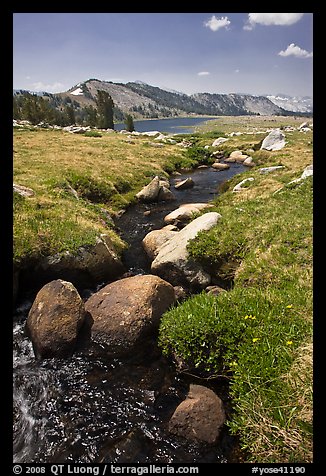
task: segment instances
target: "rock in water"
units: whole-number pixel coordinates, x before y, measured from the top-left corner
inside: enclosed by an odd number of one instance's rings
[[[193,288],[205,288],[210,282],[211,278],[203,269],[201,265],[190,258],[187,249],[188,242],[196,236],[201,231],[208,230],[214,226],[221,217],[219,213],[213,212],[209,212],[197,218],[190,223],[160,248],[158,253],[155,259],[152,263],[151,268],[152,272],[160,276],[175,286],[180,285],[190,286]]]
[[[92,339],[107,346],[108,353],[114,356],[132,353],[141,349],[151,339],[158,329],[161,316],[175,301],[175,293],[173,287],[167,282],[157,276],[151,275],[138,275],[119,280],[107,285],[88,299],[85,304],[85,308],[90,314],[94,321],[92,328]]]
[[[36,357],[44,358],[59,357],[66,357],[73,353],[79,332],[86,318],[86,313],[83,302],[75,287],[69,282],[60,279],[49,282],[38,293],[30,311],[26,323],[27,333],[30,335]]]
[[[177,222],[181,222],[183,223],[189,221],[194,213],[197,213],[203,209],[212,207],[214,205],[207,203],[191,203],[189,204],[184,204],[167,215],[165,216],[164,221],[167,224],[173,224]]]
[[[174,185],[175,189],[180,190],[182,190],[190,188],[194,186],[194,180],[193,182],[192,178],[189,177],[184,180],[179,182]]]
[[[156,257],[161,246],[167,242],[170,239],[176,235],[177,231],[172,231],[164,228],[157,230],[153,230],[146,235],[142,241],[142,245],[148,256],[152,260]]]
[[[212,167],[218,171],[225,170],[230,168],[230,165],[221,163],[216,163],[216,162],[212,164]]]
[[[152,202],[157,200],[160,189],[160,181],[158,176],[157,175],[154,179],[139,192],[135,195],[140,201],[145,202]]]
[[[225,414],[222,401],[213,391],[203,386],[191,384],[187,397],[176,409],[169,422],[169,430],[170,432],[181,436],[189,440],[197,440],[209,443],[215,443],[220,433],[221,428],[225,421]]]
[[[261,148],[262,149],[268,150],[270,151],[274,151],[282,149],[285,145],[285,136],[281,131],[280,129],[273,129],[265,138],[262,143]]]

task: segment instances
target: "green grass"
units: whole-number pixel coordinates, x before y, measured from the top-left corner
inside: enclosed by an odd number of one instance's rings
[[[231,432],[238,435],[246,462],[312,462],[312,217],[312,178],[292,188],[286,187],[277,193],[273,193],[294,178],[300,176],[305,166],[312,162],[310,138],[296,133],[296,140],[279,152],[256,151],[255,161],[260,161],[261,166],[283,164],[285,168],[266,175],[260,175],[255,167],[233,178],[223,186],[224,191],[214,202],[215,210],[223,216],[218,224],[209,231],[200,233],[188,246],[190,255],[203,264],[217,282],[231,284],[230,290],[215,297],[202,293],[173,308],[162,317],[160,331],[160,344],[164,353],[173,357],[184,372],[195,373],[204,378],[222,378],[228,380],[233,409],[227,424]],[[242,193],[232,193],[232,189],[242,178],[251,176],[255,179]],[[240,140],[236,145],[242,149]]]

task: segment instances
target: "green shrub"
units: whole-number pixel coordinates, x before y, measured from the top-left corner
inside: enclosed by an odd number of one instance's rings
[[[102,137],[102,133],[101,135],[98,131],[92,130],[88,131],[86,131],[83,135],[86,137]]]

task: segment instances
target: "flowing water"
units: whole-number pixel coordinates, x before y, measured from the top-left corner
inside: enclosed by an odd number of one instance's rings
[[[186,463],[201,462],[218,463],[231,462],[235,441],[224,429],[218,444],[190,443],[167,432],[168,421],[176,407],[186,396],[190,383],[203,383],[195,379],[177,374],[172,364],[161,355],[155,344],[148,348],[148,357],[145,362],[136,356],[124,360],[107,358],[103,347],[93,344],[85,349],[80,349],[69,359],[46,359],[42,361],[35,360],[31,342],[24,332],[26,318],[32,302],[24,301],[15,309],[13,338],[14,352],[13,362],[14,374],[14,462],[62,463],[67,462],[96,463],[100,462],[123,463]],[[163,217],[182,203],[205,202],[213,199],[219,184],[244,169],[242,165],[232,164],[229,170],[218,172],[211,168],[199,169],[191,174],[196,185],[191,190],[174,191],[177,201],[151,205],[140,204],[125,212],[116,224],[123,238],[130,243],[130,250],[125,253],[124,260],[132,274],[148,272],[149,264],[141,246],[141,240],[150,230],[163,227]],[[203,382],[212,388],[223,398],[228,414],[229,404],[225,382]],[[86,290],[83,297],[88,297]],[[172,186],[175,179],[171,179]]]

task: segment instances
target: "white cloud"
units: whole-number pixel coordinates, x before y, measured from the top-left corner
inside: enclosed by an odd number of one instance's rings
[[[246,30],[252,30],[255,24],[268,25],[266,26],[273,25],[280,25],[284,26],[291,25],[299,21],[305,13],[248,13],[248,21],[243,28]]]
[[[219,29],[223,28],[227,28],[230,24],[231,23],[228,18],[229,17],[225,17],[217,18],[214,14],[211,18],[211,19],[204,23],[205,26],[209,28],[213,31],[217,31]]]
[[[200,76],[206,76],[210,74],[210,72],[206,71],[200,71],[202,72],[198,72],[197,75]]]
[[[240,71],[241,70],[237,69],[236,68],[235,73],[239,73]]]
[[[33,89],[36,91],[44,91],[52,93],[58,92],[62,92],[63,91],[65,87],[64,84],[60,83],[61,82],[56,82],[52,84],[46,84],[40,81],[38,82],[34,82],[32,85]]]
[[[295,56],[301,58],[309,58],[313,56],[312,52],[310,53],[307,51],[301,48],[293,43],[290,43],[292,44],[288,45],[287,49],[283,51],[283,50],[278,53],[278,55],[285,57],[290,56]]]

